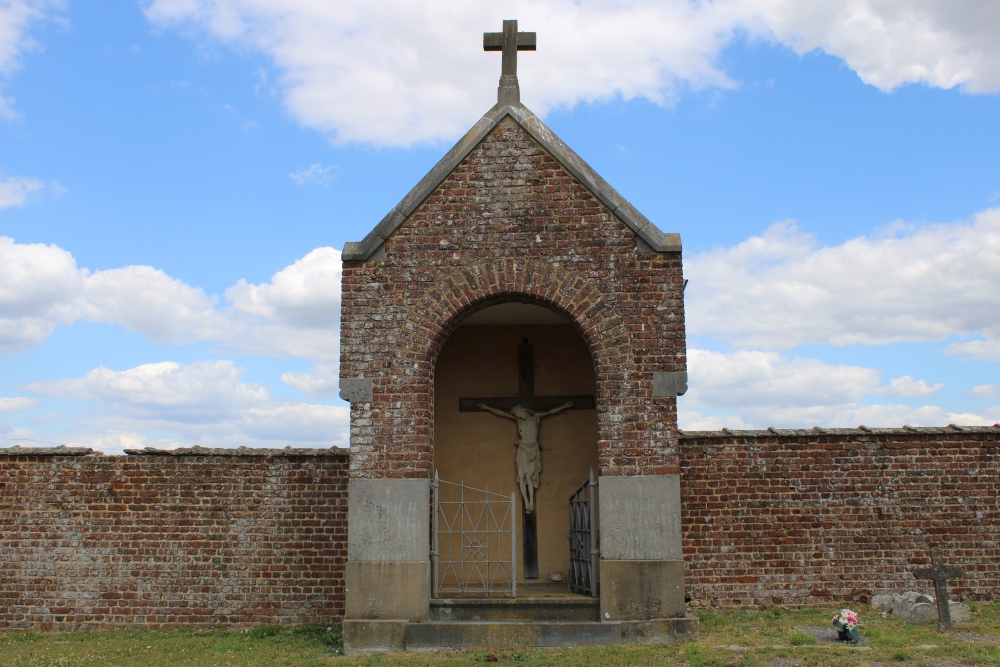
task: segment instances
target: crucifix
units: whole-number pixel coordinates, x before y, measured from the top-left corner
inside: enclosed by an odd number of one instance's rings
[[[518,368],[519,384],[518,395],[513,397],[459,398],[459,412],[474,412],[485,411],[517,421],[518,437],[515,443],[518,449],[516,465],[524,512],[522,520],[523,532],[523,552],[525,579],[538,578],[537,512],[533,511],[537,503],[537,490],[541,465],[538,437],[538,426],[541,418],[569,409],[594,409],[594,395],[564,396],[534,396],[534,378],[533,347],[526,337],[518,347]]]
[[[914,570],[914,578],[933,580],[935,585],[935,597],[939,618],[939,632],[945,632],[952,627],[949,596],[947,585],[947,581],[962,578],[964,574],[964,569],[956,566],[945,567],[941,556],[940,549],[935,549],[932,553],[932,567]]]
[[[497,33],[484,33],[484,51],[502,51],[502,70],[498,94],[498,104],[515,104],[520,102],[519,89],[517,78],[517,51],[536,51],[536,32],[517,32],[517,20],[503,20],[503,32]]]

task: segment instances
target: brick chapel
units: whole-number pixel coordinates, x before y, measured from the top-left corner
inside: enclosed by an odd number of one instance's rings
[[[468,598],[556,596],[577,588],[590,595],[603,628],[647,636],[688,632],[695,621],[685,621],[676,396],[687,388],[680,236],[657,229],[521,103],[515,65],[518,50],[534,50],[535,33],[517,32],[516,21],[504,21],[504,32],[484,35],[484,48],[503,51],[497,103],[361,242],[347,244],[343,252],[341,396],[352,402],[345,641],[351,649],[413,645],[429,618],[462,611],[435,602],[455,594]],[[481,525],[455,526],[455,513],[480,515],[488,507],[514,523],[492,535]],[[597,537],[601,538],[574,556],[566,534],[582,529],[579,541]],[[574,510],[569,498],[583,484],[595,497]],[[572,513],[586,512],[584,526],[570,526]],[[528,460],[540,462],[540,470],[524,472]],[[493,494],[471,501],[473,492]]]

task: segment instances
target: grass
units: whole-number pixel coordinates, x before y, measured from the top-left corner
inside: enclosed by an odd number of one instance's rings
[[[1000,667],[1000,601],[974,607],[973,623],[956,629],[989,641],[969,641],[956,634],[939,634],[933,626],[914,626],[891,616],[885,618],[865,607],[858,608],[865,645],[855,647],[822,642],[800,628],[828,627],[833,609],[789,610],[774,608],[760,612],[701,613],[699,640],[677,645],[622,645],[565,649],[526,649],[522,647],[498,647],[457,652],[376,655],[343,657],[340,633],[320,625],[295,629],[263,624],[247,631],[125,630],[62,633],[0,632],[0,667],[154,667],[174,665],[244,667],[282,665],[301,666],[480,665],[488,664],[548,667],[656,665],[686,667],[797,667],[904,665],[931,667],[955,667],[962,664]]]

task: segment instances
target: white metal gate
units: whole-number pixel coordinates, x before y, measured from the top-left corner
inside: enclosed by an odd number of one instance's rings
[[[467,486],[463,483],[441,481],[436,471],[433,485],[433,547],[431,553],[434,597],[482,595],[488,597],[516,597],[516,535],[515,494],[505,495]]]

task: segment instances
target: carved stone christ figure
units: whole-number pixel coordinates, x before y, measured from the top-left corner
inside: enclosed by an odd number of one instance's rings
[[[518,404],[508,412],[480,403],[476,406],[498,416],[517,421],[518,437],[515,443],[517,450],[516,461],[517,479],[527,515],[533,512],[535,491],[538,487],[541,468],[540,454],[538,438],[540,420],[544,417],[552,415],[572,407],[572,400],[548,411],[534,411]]]

